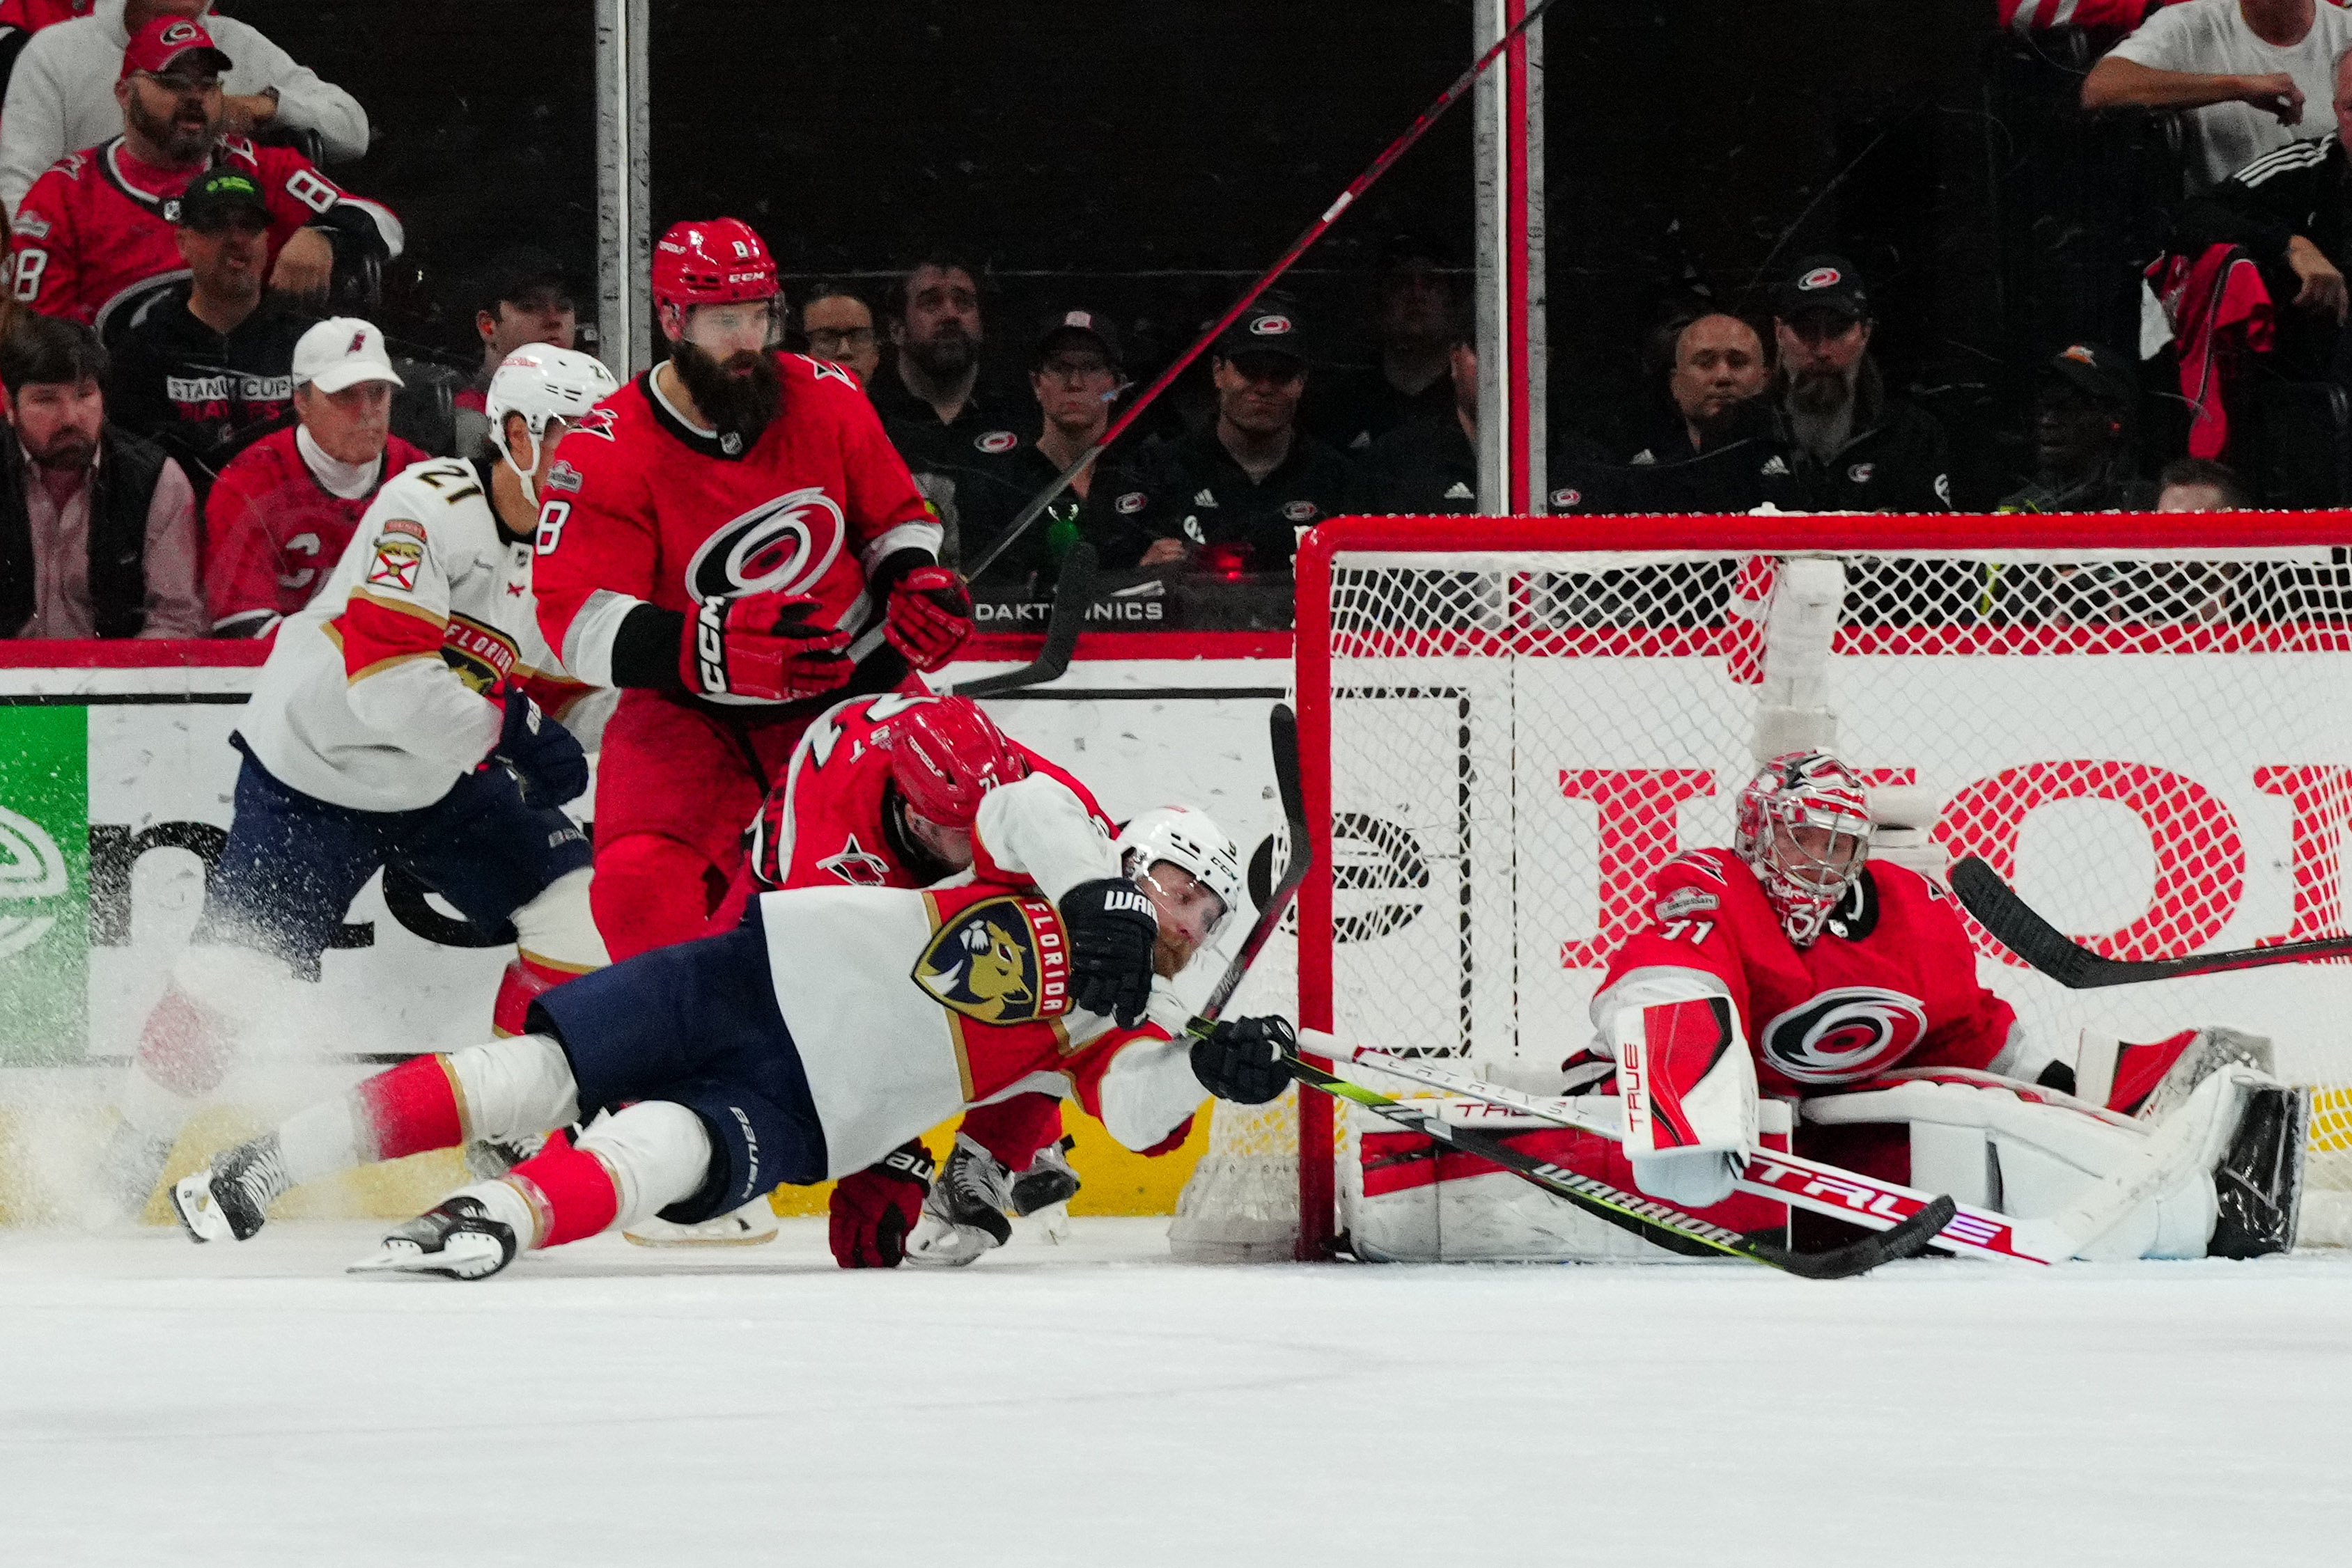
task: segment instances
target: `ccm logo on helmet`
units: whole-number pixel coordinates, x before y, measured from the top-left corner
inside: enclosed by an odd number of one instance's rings
[[[687,589],[698,602],[720,595],[768,591],[798,591],[817,581],[839,554],[846,530],[842,509],[821,487],[811,486],[764,502],[719,528],[696,552],[686,570]]]
[[[1762,1031],[1762,1046],[1768,1061],[1790,1079],[1802,1083],[1830,1083],[1855,1081],[1893,1066],[1918,1043],[1927,1030],[1924,1004],[1914,997],[1874,986],[1831,988],[1768,1021]]]

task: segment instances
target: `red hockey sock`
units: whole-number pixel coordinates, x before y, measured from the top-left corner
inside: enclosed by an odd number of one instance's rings
[[[700,852],[680,841],[656,834],[637,832],[598,845],[590,897],[594,922],[614,963],[658,946],[691,940],[705,934],[711,906],[724,892],[725,879]]]
[[[1062,1132],[1061,1099],[1043,1093],[1024,1093],[996,1103],[973,1107],[965,1113],[960,1130],[986,1150],[1003,1166],[1016,1173],[1025,1170],[1041,1150],[1059,1138]]]
[[[572,1147],[567,1139],[556,1135],[541,1153],[515,1166],[505,1178],[521,1191],[538,1217],[539,1247],[553,1247],[599,1233],[609,1227],[617,1216],[619,1194],[611,1173],[594,1155]]]
[[[447,1056],[436,1054],[415,1058],[362,1082],[353,1092],[356,1107],[355,1122],[362,1139],[373,1139],[373,1159],[389,1160],[427,1150],[456,1146],[465,1141],[460,1092]]]
[[[544,993],[575,977],[583,971],[553,964],[530,955],[520,954],[507,966],[493,1004],[493,1031],[499,1037],[513,1037],[526,1032],[529,1009],[532,1001]]]

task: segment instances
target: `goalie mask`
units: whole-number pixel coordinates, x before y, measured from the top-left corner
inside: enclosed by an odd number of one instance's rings
[[[1122,874],[1140,882],[1159,862],[1171,862],[1188,872],[1221,902],[1216,918],[1207,924],[1202,946],[1213,943],[1241,900],[1243,881],[1236,846],[1207,814],[1192,808],[1173,805],[1140,812],[1124,825],[1116,842]]]
[[[1824,751],[1791,752],[1773,758],[1738,795],[1734,850],[1755,873],[1785,932],[1799,947],[1811,946],[1862,872],[1868,853],[1872,821],[1864,786],[1849,767]]]

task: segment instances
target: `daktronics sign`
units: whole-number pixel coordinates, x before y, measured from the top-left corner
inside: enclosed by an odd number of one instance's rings
[[[2079,934],[2103,956],[2135,961],[2194,952],[2213,941],[2239,913],[2246,896],[2249,849],[2240,818],[2212,788],[2172,768],[2105,758],[2071,758],[2005,768],[1955,789],[1941,810],[1934,835],[1953,859],[1979,856],[2007,881],[2019,877],[2021,837],[2034,811],[2069,801],[2106,801],[2131,812],[2144,827],[2154,873],[2143,914],[2111,931]],[[1600,922],[1595,934],[1562,943],[1559,961],[1567,968],[1597,968],[1649,918],[1648,878],[1685,846],[1679,826],[1684,803],[1717,794],[1720,780],[1706,768],[1563,768],[1556,780],[1562,799],[1591,803],[1597,821]],[[2290,925],[2257,937],[2302,942],[2342,933],[2342,846],[2352,820],[2352,767],[2337,764],[2257,764],[2238,779],[2238,788],[2279,800],[2287,821],[2286,859],[2293,888]],[[1967,922],[1979,952],[2021,969],[2024,965],[1971,921]],[[1917,768],[1863,768],[1872,785],[1917,785]],[[2097,880],[2109,869],[2087,864],[2079,874]]]

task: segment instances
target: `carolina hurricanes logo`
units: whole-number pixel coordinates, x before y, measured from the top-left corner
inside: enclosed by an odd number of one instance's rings
[[[698,603],[723,594],[771,591],[798,591],[819,580],[839,554],[846,529],[841,507],[819,486],[811,486],[763,502],[716,529],[698,549],[686,570],[686,586]]]
[[[1927,1029],[1925,1009],[1919,998],[1883,988],[1862,986],[1832,988],[1770,1019],[1762,1030],[1762,1044],[1768,1061],[1790,1079],[1801,1083],[1832,1083],[1855,1081],[1894,1065],[1919,1042]]]
[[[1842,273],[1836,267],[1822,267],[1811,270],[1799,279],[1797,287],[1800,290],[1810,291],[1834,287],[1842,281]]]
[[[609,441],[616,441],[615,428],[617,420],[617,410],[603,406],[593,407],[566,434],[597,436]]]
[[[200,36],[194,25],[185,21],[178,21],[168,26],[158,34],[159,44],[172,46],[194,42]]]

